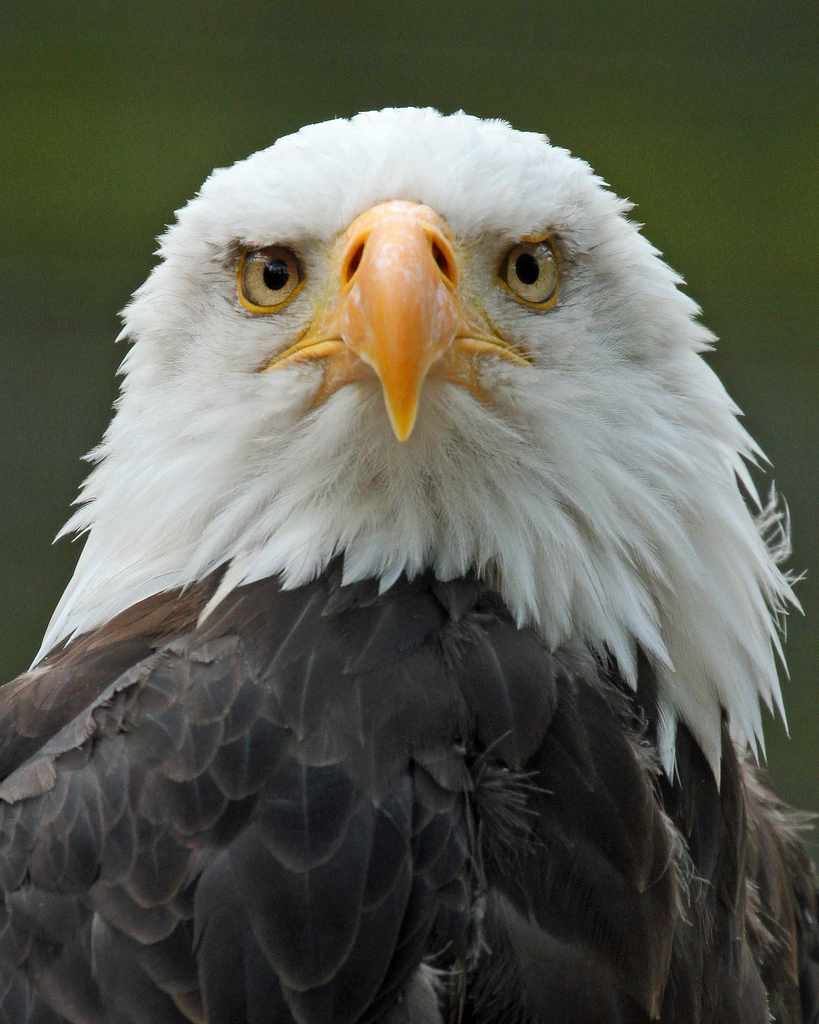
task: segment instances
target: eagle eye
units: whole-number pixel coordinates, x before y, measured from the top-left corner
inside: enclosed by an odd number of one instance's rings
[[[294,254],[286,248],[279,245],[260,249],[245,249],[238,265],[237,274],[240,303],[253,313],[267,313],[279,310],[293,298],[303,283],[298,262]]]
[[[547,237],[539,240],[521,242],[512,247],[505,256],[498,275],[500,282],[509,289],[517,300],[527,305],[541,309],[551,308],[557,300],[559,281],[559,271],[556,253],[551,239]]]

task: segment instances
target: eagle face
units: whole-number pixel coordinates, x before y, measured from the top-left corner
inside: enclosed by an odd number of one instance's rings
[[[472,571],[496,585],[519,623],[534,624],[550,648],[569,642],[616,659],[625,678],[635,684],[638,647],[651,659],[660,684],[661,757],[671,771],[677,718],[685,720],[718,773],[722,709],[727,709],[735,735],[755,746],[762,737],[758,698],[782,706],[774,658],[777,616],[793,595],[765,538],[772,531],[788,544],[774,503],[758,523],[748,510],[737,482],[757,501],[744,461],[760,453],[736,420],[736,409],[700,354],[714,341],[674,274],[626,216],[631,205],[611,194],[586,164],[539,136],[468,116],[405,108],[313,125],[210,177],[160,241],[160,263],[126,309],[122,394],[68,530],[89,534],[75,575],[52,621],[40,655],[64,638],[88,630],[153,592],[186,585],[221,566],[228,566],[218,597],[242,583],[278,574],[289,588],[307,582],[343,553],[345,581],[377,577],[384,591],[401,575],[431,569],[444,581]]]

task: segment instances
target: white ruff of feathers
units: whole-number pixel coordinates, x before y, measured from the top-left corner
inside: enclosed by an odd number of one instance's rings
[[[130,605],[159,591],[185,586],[229,562],[226,588],[275,574],[292,588],[312,579],[342,551],[346,581],[379,576],[384,590],[401,574],[431,568],[444,580],[475,570],[496,584],[520,624],[534,624],[550,648],[572,641],[615,656],[627,680],[636,686],[636,646],[642,646],[659,676],[661,757],[672,772],[677,720],[687,723],[719,778],[721,710],[727,710],[733,736],[757,751],[764,744],[759,699],[784,714],[776,664],[782,612],[795,598],[777,562],[788,546],[787,522],[773,499],[763,511],[744,463],[762,455],[737,419],[738,410],[701,356],[714,338],[697,320],[699,309],[626,214],[631,204],[615,197],[585,164],[538,136],[461,114],[445,118],[433,111],[401,108],[310,126],[229,169],[216,170],[161,240],[161,261],[126,309],[124,335],[133,343],[122,364],[123,389],[73,516],[62,531],[88,534],[76,571],[52,618],[38,659],[61,641],[99,626]],[[483,375],[491,406],[452,383],[427,381],[415,432],[404,445],[392,435],[377,381],[344,386],[319,408],[309,407],[322,373],[315,363],[262,373],[257,369],[295,340],[332,291],[332,256],[339,233],[370,206],[392,198],[425,202],[446,219],[454,234],[464,287],[506,339],[532,353],[531,368],[485,359]],[[289,244],[299,255],[309,282],[296,301],[275,316],[253,316],[237,303],[235,265],[243,245]],[[558,235],[563,263],[559,303],[545,314],[515,303],[494,279],[502,254],[520,238],[547,229]]]

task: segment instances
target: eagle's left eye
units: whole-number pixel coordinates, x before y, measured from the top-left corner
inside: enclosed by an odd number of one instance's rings
[[[247,309],[256,313],[268,313],[280,309],[292,299],[303,283],[298,262],[294,254],[286,248],[279,245],[262,249],[248,249],[242,254],[237,271],[240,303]]]
[[[550,239],[546,238],[536,241],[523,241],[512,247],[507,254],[499,271],[499,279],[513,294],[515,298],[528,305],[543,309],[551,308],[557,300],[559,281],[559,274],[556,254]]]

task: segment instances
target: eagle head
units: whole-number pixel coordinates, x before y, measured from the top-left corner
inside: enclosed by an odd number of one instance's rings
[[[737,410],[702,355],[714,341],[676,275],[627,217],[631,204],[613,195],[587,165],[540,135],[515,131],[503,122],[419,109],[388,109],[307,127],[229,168],[216,170],[160,240],[160,262],[126,308],[122,336],[130,340],[117,407],[66,531],[88,534],[77,569],[50,625],[40,654],[155,592],[186,586],[221,567],[226,569],[216,600],[233,587],[277,573],[287,588],[301,585],[343,554],[345,581],[376,577],[385,590],[401,575],[431,569],[443,580],[474,572],[494,584],[519,623],[534,624],[550,649],[569,642],[616,661],[625,679],[636,685],[638,649],[650,660],[658,677],[661,757],[671,772],[677,719],[686,721],[718,775],[721,716],[727,712],[735,736],[756,748],[762,739],[759,699],[782,708],[776,665],[778,617],[794,596],[777,563],[789,540],[775,498],[762,510],[745,466],[761,453],[737,420]]]

